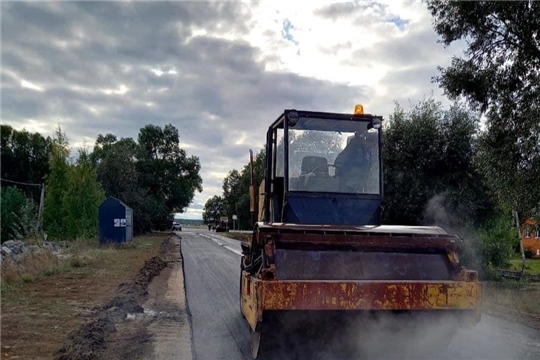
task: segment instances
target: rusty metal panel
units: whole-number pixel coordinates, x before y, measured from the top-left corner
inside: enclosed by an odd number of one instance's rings
[[[451,280],[452,276],[447,265],[447,256],[443,254],[390,253],[380,252],[330,251],[332,250],[310,251],[277,249],[275,253],[277,280],[284,280]]]
[[[259,300],[262,298],[262,282],[254,279],[246,271],[242,271],[241,282],[241,310],[252,330],[255,330],[257,325],[262,319],[262,308]]]
[[[261,281],[262,289],[262,310],[438,310],[442,309],[455,310],[475,310],[479,308],[480,292],[480,284],[476,282],[460,282],[448,281],[426,282],[404,281],[351,281],[347,282],[339,281]]]
[[[386,249],[392,249],[402,251],[412,250],[431,251],[453,251],[457,250],[459,239],[451,237],[415,236],[402,236],[374,235],[370,236],[357,234],[335,234],[331,233],[313,234],[306,234],[284,233],[274,235],[277,240],[278,245],[301,246],[304,244],[321,245],[338,246],[342,247],[349,246],[358,249],[369,249],[373,250]]]

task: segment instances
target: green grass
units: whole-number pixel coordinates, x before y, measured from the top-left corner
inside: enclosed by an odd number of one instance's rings
[[[22,274],[21,278],[24,283],[33,283],[35,279],[33,275],[31,274]]]
[[[60,265],[52,266],[43,271],[43,275],[48,276],[52,276],[57,275],[70,271],[70,266],[66,264],[62,264]]]
[[[540,274],[540,259],[526,259],[525,270],[527,272],[531,274]],[[510,265],[509,269],[512,270],[521,271],[522,261],[520,258],[514,258],[510,260]]]

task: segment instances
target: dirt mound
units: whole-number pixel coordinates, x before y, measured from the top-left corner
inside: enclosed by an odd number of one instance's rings
[[[104,310],[113,309],[118,309],[126,313],[139,313],[143,312],[143,308],[139,305],[145,301],[148,294],[147,288],[152,279],[160,273],[168,264],[159,257],[153,257],[145,262],[144,266],[137,275],[134,281],[120,284],[118,290],[117,294],[109,303],[104,306]]]
[[[116,328],[112,320],[104,316],[92,321],[70,335],[71,344],[61,349],[57,358],[59,360],[67,360],[74,359],[89,360],[96,359],[96,352],[105,348],[106,346],[105,336],[107,333],[116,331]]]
[[[69,344],[60,349],[56,358],[58,360],[66,360],[77,359],[88,360],[100,358],[98,353],[107,347],[106,338],[107,335],[116,331],[116,327],[115,323],[124,320],[128,313],[139,313],[143,312],[142,305],[148,296],[148,286],[154,277],[156,277],[168,264],[159,257],[153,257],[145,262],[133,281],[120,284],[116,296],[100,310],[90,322],[84,325],[78,330],[69,335]],[[168,243],[169,238],[165,238],[164,243]]]

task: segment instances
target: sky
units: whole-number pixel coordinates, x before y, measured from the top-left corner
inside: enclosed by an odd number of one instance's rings
[[[107,2],[16,2],[2,1],[1,6],[1,120],[15,128],[51,135],[60,124],[74,149],[83,146],[92,147],[98,134],[114,133],[117,137],[137,137],[140,128],[148,124],[163,125],[171,123],[179,129],[181,148],[200,159],[204,191],[196,194],[192,203],[179,218],[200,219],[206,199],[220,194],[223,179],[231,169],[241,169],[249,160],[249,148],[257,152],[264,146],[266,128],[286,109],[353,113],[354,104],[362,103],[367,113],[382,115],[387,119],[394,109],[396,101],[406,108],[429,96],[447,103],[440,89],[431,79],[438,74],[437,67],[449,65],[453,55],[459,55],[465,47],[459,43],[446,48],[438,42],[426,6],[419,1],[355,2],[279,1],[256,2],[220,1],[131,2],[127,1]]]

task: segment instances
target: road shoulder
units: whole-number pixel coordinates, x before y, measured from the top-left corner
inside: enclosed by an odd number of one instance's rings
[[[61,360],[85,358],[98,359],[145,359],[156,360],[177,358],[191,360],[191,329],[186,310],[182,263],[180,251],[180,238],[172,234],[164,239],[161,246],[160,255],[147,260],[134,279],[119,286],[116,295],[88,322],[70,336],[70,341],[61,351],[57,359]]]
[[[153,346],[152,354],[147,358],[152,359],[183,359],[188,360],[193,359],[191,348],[191,328],[186,308],[185,289],[184,284],[183,263],[180,250],[181,239],[177,236],[171,236],[169,243],[169,248],[163,258],[169,266],[149,285],[149,299],[144,305],[145,312],[155,317],[147,329],[152,338]]]

